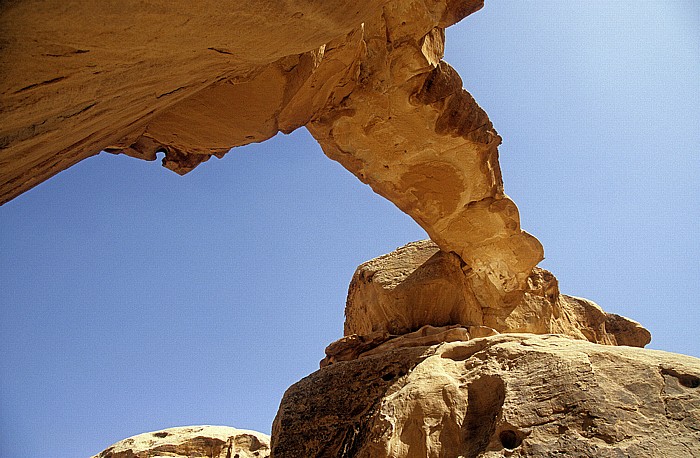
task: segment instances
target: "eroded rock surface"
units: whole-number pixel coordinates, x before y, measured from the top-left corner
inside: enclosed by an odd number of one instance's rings
[[[416,347],[433,345],[446,342],[467,341],[473,338],[489,336],[499,334],[495,330],[482,326],[469,326],[455,325],[438,327],[426,325],[416,331],[400,335],[392,335],[385,332],[377,332],[367,335],[360,335],[354,334],[346,336],[330,344],[325,350],[326,356],[320,363],[320,368],[342,361],[348,361],[359,358],[382,353],[399,348]]]
[[[146,433],[124,439],[91,458],[154,458],[158,457],[189,458],[199,457],[214,458],[266,458],[270,456],[269,436],[257,432],[237,429],[223,426],[190,426],[171,428],[160,431]]]
[[[482,1],[443,1],[402,0],[387,3],[380,13],[368,19],[363,28],[363,41],[366,51],[362,54],[356,86],[336,105],[329,106],[306,125],[328,156],[338,161],[359,178],[415,219],[444,251],[456,253],[474,272],[468,279],[482,304],[508,307],[520,301],[533,267],[544,257],[542,247],[536,239],[521,230],[517,207],[504,193],[497,148],[501,141],[486,114],[462,86],[462,82],[455,70],[441,60],[444,48],[444,29],[482,6]]]
[[[277,458],[305,456],[375,458],[495,457],[500,456],[529,457],[573,456],[580,457],[681,457],[700,456],[700,359],[639,348],[606,346],[555,335],[503,334],[494,336],[432,346],[406,347],[328,366],[295,383],[285,394],[273,426],[272,453]]]
[[[277,133],[279,122],[288,130],[305,124],[290,115],[280,122],[277,115],[318,62],[322,46],[357,29],[364,20],[380,8],[387,0],[299,0],[287,3],[274,0],[206,0],[195,2],[176,0],[126,0],[115,3],[87,1],[29,0],[0,2],[0,204],[80,161],[105,149],[153,160],[158,149],[166,152],[166,166],[182,174],[215,154],[221,155],[231,147],[264,140]],[[310,99],[302,104],[309,111],[313,104]],[[338,82],[333,74],[328,84]]]
[[[556,333],[603,344],[617,345],[643,346],[650,342],[651,334],[638,323],[630,319],[605,312],[596,304],[588,300],[560,294],[556,278],[545,269],[535,268],[528,278],[527,289],[519,302],[510,307],[488,307],[478,300],[474,285],[468,278],[475,274],[457,255],[443,251],[431,240],[412,243],[360,265],[356,271],[350,284],[345,313],[345,335],[367,336],[380,334],[399,335],[414,331],[427,325],[436,326],[458,325],[487,327],[501,333],[522,332],[541,334]]]
[[[116,9],[100,2],[21,1],[0,5],[0,116],[0,204],[56,173],[102,150],[154,161],[157,151],[165,152],[164,165],[177,173],[186,173],[213,156],[220,157],[233,147],[266,140],[276,134],[306,126],[327,154],[415,219],[445,252],[453,252],[472,269],[467,279],[481,306],[513,308],[525,294],[532,269],[544,256],[538,240],[521,230],[517,207],[504,193],[497,148],[501,140],[484,111],[464,89],[457,73],[443,61],[444,29],[483,7],[483,0],[396,0],[263,2],[201,2],[125,1]]]

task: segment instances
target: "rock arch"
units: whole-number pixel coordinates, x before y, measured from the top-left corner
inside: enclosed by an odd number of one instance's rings
[[[287,133],[305,125],[322,146],[324,152],[415,219],[444,251],[457,253],[483,307],[495,310],[512,307],[520,301],[532,268],[543,258],[543,249],[535,238],[521,230],[517,207],[504,193],[498,158],[499,137],[485,113],[464,89],[457,73],[443,61],[444,29],[484,6],[482,1],[474,0],[328,2],[208,2],[195,8],[184,2],[125,2],[119,12],[83,0],[69,10],[60,2],[6,2],[0,20],[2,38],[2,116],[0,166],[0,202],[5,202],[54,174],[102,150],[154,161],[157,152],[165,152],[163,165],[182,175],[213,156],[221,157],[233,147],[266,140],[280,131]]]

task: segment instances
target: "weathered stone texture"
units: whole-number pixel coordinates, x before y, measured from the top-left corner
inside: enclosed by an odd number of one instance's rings
[[[443,250],[456,253],[474,273],[468,279],[482,304],[510,307],[521,299],[532,269],[543,257],[542,247],[536,239],[521,230],[517,207],[504,193],[497,148],[501,141],[486,114],[462,87],[462,82],[455,70],[441,60],[444,46],[444,28],[483,6],[481,1],[392,1],[364,24],[363,35],[366,50],[361,56],[360,72],[354,89],[337,105],[330,105],[307,125],[328,156],[338,161],[379,194],[390,200],[417,221]]]
[[[166,429],[161,431],[145,433],[122,440],[91,458],[156,458],[160,457],[185,458],[266,458],[270,456],[269,436],[257,432],[237,429],[223,426],[190,426]]]
[[[350,284],[345,313],[345,335],[372,335],[379,333],[398,335],[414,331],[424,326],[443,326],[454,325],[487,327],[501,333],[522,332],[541,334],[556,333],[603,344],[616,345],[643,346],[650,342],[651,334],[638,323],[630,319],[605,312],[597,305],[590,301],[560,294],[557,281],[552,274],[536,267],[528,278],[527,288],[520,301],[509,307],[488,307],[478,300],[474,285],[468,278],[474,273],[458,256],[441,250],[430,240],[408,244],[390,253],[364,263],[358,267]]]
[[[503,457],[531,457],[571,456],[580,457],[700,457],[700,360],[686,356],[638,348],[605,346],[555,335],[505,334],[432,346],[400,348],[351,361],[336,363],[317,371],[291,387],[284,396],[273,427],[272,452],[276,458],[307,456],[373,458]]]
[[[522,299],[532,269],[544,255],[538,240],[521,230],[516,205],[504,194],[497,149],[500,139],[484,111],[464,89],[457,73],[443,61],[444,29],[484,6],[482,0],[394,0],[269,2],[263,1],[185,3],[157,0],[120,2],[119,6],[86,1],[70,2],[32,0],[24,2],[4,2],[0,8],[0,204],[56,173],[102,150],[154,161],[157,152],[165,152],[164,166],[180,174],[186,173],[213,156],[220,157],[233,147],[264,140],[306,125],[327,154],[415,219],[445,252],[454,252],[473,272],[467,279],[482,306],[510,308]]]
[[[219,156],[232,147],[266,139],[277,133],[278,113],[317,62],[320,47],[353,31],[387,0],[299,0],[295,2],[206,0],[201,1],[127,0],[116,2],[30,0],[0,2],[0,204],[76,163],[103,150],[119,151],[146,159],[155,159],[156,150],[166,151],[165,165],[182,174],[215,154]],[[302,126],[308,119],[292,117],[283,123],[286,130]],[[335,65],[336,74],[330,74],[329,84],[336,84],[344,72]],[[313,102],[304,102],[307,111]]]

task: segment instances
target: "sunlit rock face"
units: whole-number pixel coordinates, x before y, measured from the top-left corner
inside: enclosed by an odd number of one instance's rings
[[[293,385],[284,396],[272,430],[272,455],[278,458],[308,456],[374,458],[503,457],[543,457],[559,456],[592,457],[632,456],[637,457],[700,456],[700,360],[687,356],[629,347],[607,346],[555,335],[505,334],[429,346],[395,346],[387,351],[354,360],[328,365]]]
[[[306,126],[326,153],[414,219],[431,237],[360,265],[352,280],[346,306],[345,336],[328,346],[321,369],[288,389],[274,423],[272,446],[264,435],[220,427],[177,428],[136,436],[111,446],[97,458],[175,456],[241,457],[317,457],[586,456],[692,456],[700,454],[700,363],[694,358],[638,349],[649,342],[649,332],[633,320],[606,313],[590,301],[560,294],[556,277],[537,266],[544,252],[538,240],[521,230],[518,209],[505,194],[498,159],[499,136],[488,117],[465,89],[457,72],[443,61],[444,29],[483,7],[482,0],[357,0],[235,1],[128,0],[117,2],[2,1],[0,13],[0,204],[100,150],[151,160],[164,151],[163,165],[180,175],[231,149]]]
[[[557,333],[602,344],[615,345],[643,346],[650,342],[651,334],[635,321],[618,315],[606,313],[596,304],[588,300],[560,294],[557,281],[552,274],[536,267],[528,278],[527,287],[520,301],[511,307],[487,307],[479,301],[473,283],[468,281],[471,270],[457,255],[440,250],[434,242],[427,240],[412,243],[360,265],[353,276],[349,289],[345,313],[345,335],[369,335],[375,333],[399,335],[414,331],[426,325],[438,326],[457,325],[487,327],[501,333],[522,332],[542,334]]]
[[[462,82],[455,70],[441,60],[444,46],[444,28],[480,7],[480,2],[420,1],[392,1],[363,25],[363,43],[366,50],[362,55],[356,87],[336,105],[330,105],[307,125],[328,156],[338,161],[359,178],[415,219],[445,252],[453,252],[468,265],[472,273],[468,278],[481,303],[508,307],[520,301],[532,269],[543,257],[542,247],[536,239],[521,231],[517,207],[504,193],[497,148],[501,141],[486,114],[462,87]]]
[[[154,432],[145,433],[125,439],[109,447],[91,458],[152,458],[161,457],[184,458],[202,457],[211,458],[266,458],[270,456],[269,437],[261,433],[222,426],[190,426],[171,428]]]

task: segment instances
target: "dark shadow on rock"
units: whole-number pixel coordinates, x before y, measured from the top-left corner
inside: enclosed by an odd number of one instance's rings
[[[475,458],[487,448],[496,430],[497,422],[501,414],[503,404],[505,400],[505,387],[502,379],[494,375],[483,375],[468,385],[468,407],[462,429],[466,446],[465,457],[470,458]]]

